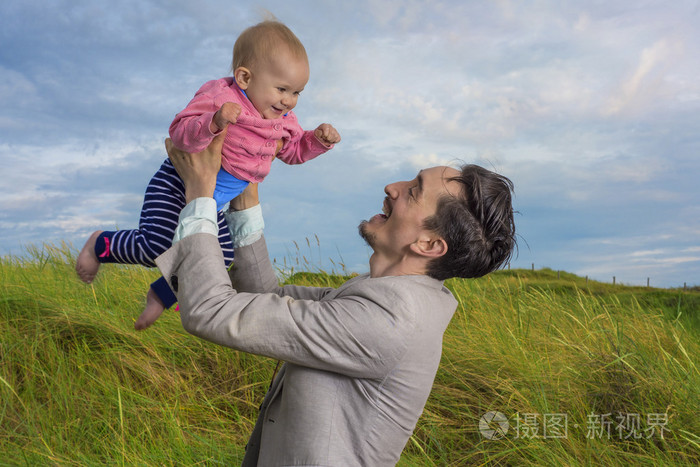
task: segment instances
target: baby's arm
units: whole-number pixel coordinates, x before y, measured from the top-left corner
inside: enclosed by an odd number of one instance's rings
[[[214,115],[211,123],[210,124],[210,130],[213,134],[217,134],[226,128],[228,124],[234,124],[237,120],[242,110],[242,108],[240,104],[232,102],[225,102]]]
[[[186,108],[177,114],[170,127],[170,136],[175,146],[184,151],[193,153],[202,151],[209,145],[214,137],[229,123],[235,122],[241,110],[240,105],[233,102],[226,102],[235,99],[227,95],[230,91],[223,80],[217,80],[206,83],[200,88]]]
[[[330,124],[325,123],[320,125],[314,132],[314,134],[323,144],[327,146],[331,146],[340,142],[341,138],[337,130]]]
[[[303,131],[301,138],[293,141],[288,141],[278,154],[278,158],[287,164],[300,164],[308,161],[326,152],[342,139],[336,129],[331,124],[321,124],[316,130],[310,131]]]

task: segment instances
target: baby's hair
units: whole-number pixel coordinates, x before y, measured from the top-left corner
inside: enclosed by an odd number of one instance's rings
[[[308,62],[306,51],[302,43],[290,29],[282,23],[276,20],[266,20],[244,30],[236,41],[233,49],[232,72],[241,67],[252,68],[257,62],[268,60],[281,50],[281,46],[286,47],[287,51],[295,58]]]

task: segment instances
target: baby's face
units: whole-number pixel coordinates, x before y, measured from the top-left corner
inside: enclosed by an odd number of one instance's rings
[[[307,61],[293,57],[290,53],[282,52],[275,58],[257,65],[251,71],[251,78],[246,90],[246,94],[255,107],[265,119],[276,119],[281,117],[296,106],[299,95],[304,88],[309,78],[309,67]]]

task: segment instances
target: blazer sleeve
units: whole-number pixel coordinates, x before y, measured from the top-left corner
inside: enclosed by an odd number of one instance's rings
[[[232,287],[239,292],[263,293],[267,292],[292,297],[296,299],[308,299],[319,300],[334,289],[330,288],[293,286],[279,287],[277,277],[270,261],[264,235],[261,239],[248,246],[235,248],[235,259],[229,271]]]
[[[300,300],[275,293],[253,293],[237,292],[231,285],[216,236],[205,234],[196,234],[182,240],[157,259],[157,264],[177,295],[183,327],[192,334],[214,343],[312,368],[335,372],[355,377],[376,378],[385,376],[406,351],[406,337],[414,332],[415,320],[407,303],[402,303],[401,295],[357,286],[353,293],[327,300]]]

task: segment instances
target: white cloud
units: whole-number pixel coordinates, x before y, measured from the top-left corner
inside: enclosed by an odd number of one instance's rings
[[[643,257],[654,256],[667,253],[667,251],[663,249],[655,249],[651,250],[646,250],[634,251],[628,254],[632,257]]]
[[[23,74],[8,68],[0,66],[0,101],[6,104],[19,101],[17,105],[25,107],[31,107],[39,103],[40,101],[35,84]]]
[[[414,169],[419,170],[427,167],[438,166],[449,166],[455,163],[454,159],[447,158],[443,156],[440,156],[434,153],[429,154],[416,154],[409,157],[409,162],[413,167]]]
[[[296,110],[302,123],[310,127],[326,120],[337,126],[344,139],[330,154],[297,169],[276,168],[262,189],[271,202],[269,224],[294,222],[285,216],[298,205],[305,224],[293,226],[301,236],[311,231],[342,245],[357,245],[353,223],[378,209],[384,184],[415,175],[417,168],[460,161],[475,162],[508,175],[516,184],[516,198],[525,230],[538,264],[546,259],[605,274],[645,259],[689,272],[697,252],[687,239],[698,237],[698,166],[700,106],[700,34],[693,20],[697,17],[694,2],[484,2],[380,0],[338,5],[318,1],[294,3],[272,0],[266,7],[293,28],[304,41],[311,60],[312,78]],[[2,2],[4,59],[0,72],[0,155],[4,168],[0,182],[2,227],[33,225],[34,238],[79,237],[98,223],[134,224],[146,182],[163,158],[162,141],[173,114],[183,107],[203,81],[225,75],[234,38],[243,27],[262,18],[255,2],[161,3],[149,0],[114,4],[102,1],[55,2],[49,5]],[[60,212],[42,219],[43,202],[61,206]],[[352,265],[366,262],[366,251],[353,246]],[[278,224],[269,236],[283,242],[287,227]],[[14,248],[9,237],[3,236],[0,251]],[[318,221],[331,211],[333,222]]]
[[[683,45],[680,41],[662,38],[649,47],[644,48],[641,52],[637,66],[632,75],[621,84],[621,88],[616,95],[612,97],[605,111],[606,114],[616,114],[626,110],[635,111],[643,110],[642,107],[655,104],[657,99],[667,92],[664,88],[666,76],[673,64],[682,58]]]

